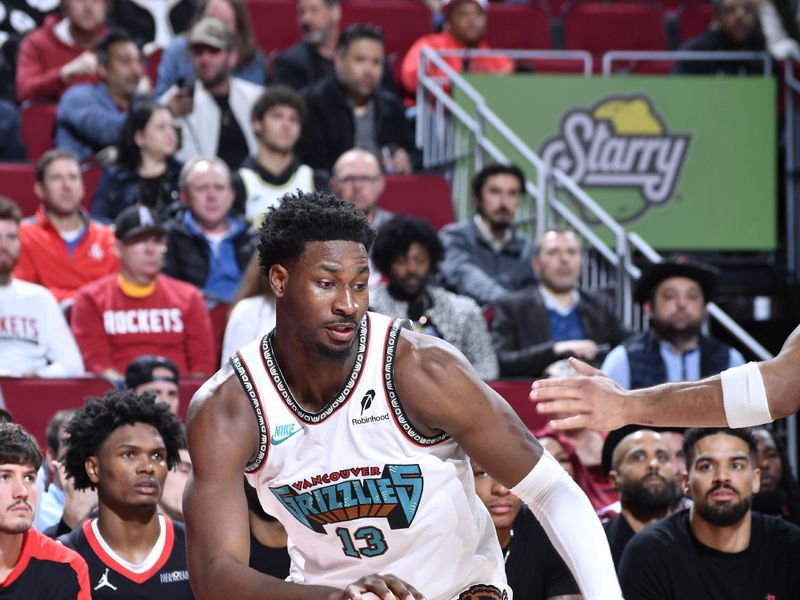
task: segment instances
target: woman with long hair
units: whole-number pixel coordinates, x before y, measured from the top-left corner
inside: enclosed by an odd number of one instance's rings
[[[275,326],[276,319],[275,306],[275,300],[268,282],[261,272],[258,257],[258,253],[254,253],[243,275],[226,327],[223,340],[221,362],[223,366],[234,353],[249,342],[270,332]]]
[[[181,165],[173,158],[179,144],[171,112],[165,107],[146,101],[134,103],[123,126],[116,163],[105,168],[93,199],[90,212],[93,217],[102,222],[112,222],[121,211],[131,205],[142,204],[155,210],[162,219],[169,218],[179,204],[178,182]]]

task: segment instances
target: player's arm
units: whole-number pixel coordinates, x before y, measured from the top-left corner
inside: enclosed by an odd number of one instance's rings
[[[435,338],[403,331],[399,342],[394,374],[398,396],[412,424],[422,432],[431,435],[444,430],[496,480],[509,488],[527,503],[547,532],[549,538],[572,572],[586,599],[621,598],[605,534],[586,496],[551,456],[547,454],[507,403],[484,383],[462,355],[450,345]]]
[[[392,575],[371,575],[358,580],[343,590],[328,587],[292,584],[249,568],[249,525],[248,510],[242,479],[244,468],[255,455],[258,447],[259,435],[255,415],[238,381],[233,377],[224,378],[226,371],[221,371],[198,391],[189,408],[187,434],[193,469],[184,496],[184,511],[187,535],[187,552],[192,590],[198,600],[229,600],[233,596],[239,600],[359,600],[368,590],[386,599],[419,600],[423,596]]]
[[[756,425],[793,415],[800,407],[800,326],[792,332],[777,356],[767,361],[733,368],[719,375],[694,382],[670,383],[634,391],[623,390],[597,370],[578,361],[571,360],[574,367],[585,376],[579,378],[543,380],[534,382],[530,398],[538,403],[537,410],[544,414],[566,413],[574,416],[552,422],[554,428],[589,427],[602,430],[612,430],[629,423],[670,426],[733,426]]]

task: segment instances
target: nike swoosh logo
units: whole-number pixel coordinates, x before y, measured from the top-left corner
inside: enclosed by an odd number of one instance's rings
[[[287,440],[297,433],[301,432],[301,428],[298,428],[291,431],[287,434],[277,436],[273,434],[270,440],[270,443],[275,446],[279,445]]]

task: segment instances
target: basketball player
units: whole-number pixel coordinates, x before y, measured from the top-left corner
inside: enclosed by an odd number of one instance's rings
[[[151,394],[138,395],[130,390],[108,392],[102,398],[89,398],[84,407],[77,411],[66,427],[69,435],[65,467],[76,489],[97,488],[99,514],[59,540],[82,556],[89,568],[89,580],[94,600],[127,600],[149,598],[161,600],[189,600],[193,598],[187,574],[184,531],[182,525],[158,513],[158,503],[168,470],[179,462],[180,423],[167,404],[155,402]]]
[[[402,329],[404,322],[368,312],[368,251],[375,236],[366,219],[351,205],[327,194],[289,194],[264,219],[260,233],[260,263],[276,298],[277,318],[274,332],[244,347],[196,393],[189,410],[188,438],[194,469],[184,499],[192,587],[199,599],[227,599],[235,589],[237,599],[384,599],[503,599],[509,597],[500,550],[490,516],[476,495],[467,453],[531,507],[572,572],[586,598],[621,598],[604,533],[585,496],[516,416],[512,409],[483,383],[463,356],[444,341]],[[291,563],[289,583],[248,569],[248,508],[240,480],[243,470],[266,511],[282,521],[288,533]]]
[[[727,426],[736,428],[760,425],[792,415],[800,409],[800,326],[789,335],[778,355],[768,361],[752,362],[726,370],[720,374],[699,381],[671,383],[630,391],[622,389],[600,371],[576,359],[569,359],[572,365],[583,377],[571,379],[549,379],[534,382],[530,399],[538,403],[537,410],[543,414],[566,414],[570,416],[552,421],[551,426],[557,430],[584,427],[609,431],[631,423],[659,426]]]

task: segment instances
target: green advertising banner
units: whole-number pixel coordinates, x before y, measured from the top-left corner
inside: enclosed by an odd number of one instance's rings
[[[659,250],[774,250],[776,245],[776,96],[774,80],[754,77],[596,77],[511,75],[506,77],[471,75],[466,77],[492,108],[533,150],[576,180],[611,216]],[[514,161],[519,156],[496,137],[499,146]],[[558,197],[570,199],[562,189]]]

